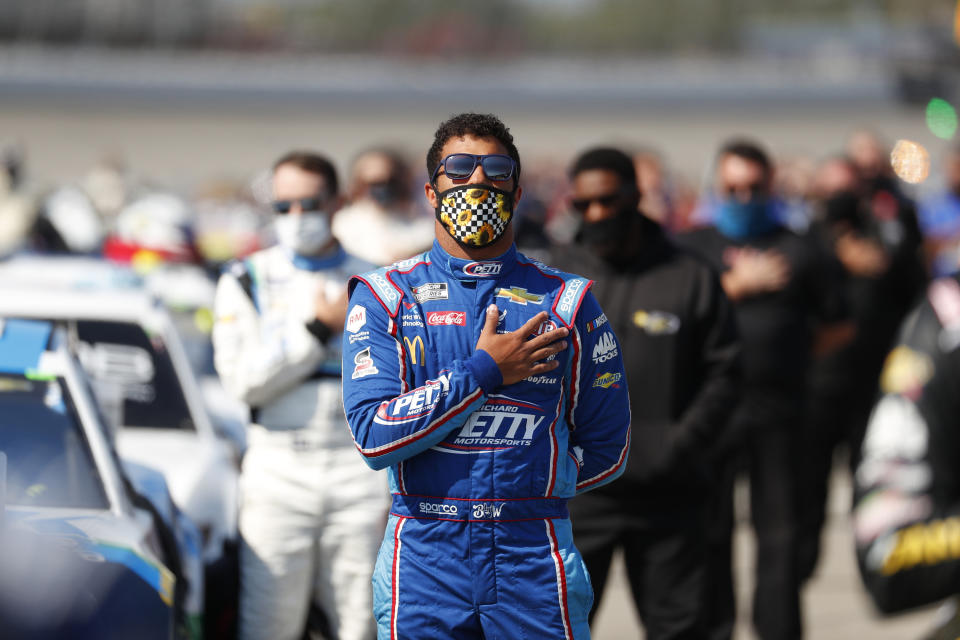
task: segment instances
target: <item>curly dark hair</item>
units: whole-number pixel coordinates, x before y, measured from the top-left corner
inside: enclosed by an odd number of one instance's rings
[[[428,175],[433,176],[435,171],[442,159],[440,155],[443,147],[450,138],[467,136],[468,135],[480,138],[493,138],[499,141],[506,149],[508,154],[516,163],[515,185],[519,179],[521,166],[519,154],[509,130],[499,118],[492,114],[462,113],[453,117],[440,124],[435,134],[435,139],[426,156],[426,164]]]

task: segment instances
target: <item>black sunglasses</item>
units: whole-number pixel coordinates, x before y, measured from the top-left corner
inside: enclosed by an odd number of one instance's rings
[[[571,200],[571,206],[578,212],[582,214],[586,213],[592,203],[596,202],[605,207],[609,207],[613,205],[624,195],[621,191],[616,193],[586,198],[576,198]]]
[[[763,182],[755,182],[743,186],[727,185],[722,185],[720,190],[729,196],[734,196],[743,190],[747,190],[753,196],[762,195],[767,185]]]
[[[434,172],[431,180],[435,181],[441,168],[448,177],[453,180],[460,180],[469,178],[473,173],[478,163],[482,166],[484,173],[491,181],[507,181],[515,174],[516,166],[514,159],[507,155],[497,154],[480,155],[464,153],[456,153],[445,156]]]
[[[271,206],[274,211],[279,214],[285,214],[289,213],[295,203],[299,203],[302,212],[307,212],[318,211],[326,203],[326,199],[318,196],[313,196],[304,198],[279,200],[272,201]]]

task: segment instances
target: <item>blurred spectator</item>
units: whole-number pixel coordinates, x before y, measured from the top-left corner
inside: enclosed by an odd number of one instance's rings
[[[55,189],[42,198],[37,217],[30,232],[29,249],[45,253],[67,253],[83,255],[97,255],[101,253],[106,233],[106,227],[93,202],[84,191],[79,188],[67,185]]]
[[[864,184],[864,189],[867,194],[885,190],[898,197],[902,195],[892,169],[889,150],[888,146],[877,132],[869,129],[857,129],[847,139],[845,153],[857,169]]]
[[[862,457],[855,476],[854,532],[860,571],[872,599],[882,612],[894,613],[954,596],[951,616],[928,638],[944,639],[960,637],[960,622],[955,603],[960,591],[960,479],[957,474],[960,457],[960,395],[957,384],[960,375],[960,279],[956,274],[933,281],[925,298],[904,321],[896,345],[887,358],[881,378],[882,393],[873,410],[863,444]]]
[[[193,212],[189,204],[179,196],[163,191],[153,191],[134,200],[121,209],[104,244],[104,255],[111,260],[130,264],[143,274],[158,264],[166,262],[185,263],[200,263],[200,257],[194,241]]]
[[[360,154],[353,163],[349,190],[350,204],[337,214],[333,223],[333,232],[348,253],[378,265],[386,265],[414,255],[429,248],[434,238],[434,219],[423,214],[412,203],[409,168],[399,154],[385,149],[373,149]]]
[[[357,454],[346,421],[341,400],[340,334],[345,321],[347,278],[373,267],[347,254],[331,234],[331,220],[339,204],[337,174],[327,159],[309,152],[295,152],[278,159],[273,172],[274,221],[279,245],[259,251],[232,266],[220,279],[216,292],[214,340],[216,367],[227,389],[251,408],[247,451],[242,464],[240,529],[241,548],[240,638],[298,639],[302,636],[312,604],[325,622],[324,636],[348,640],[368,639],[374,636],[371,578],[389,501],[385,477],[369,470]]]
[[[919,223],[924,236],[924,251],[931,275],[937,277],[954,273],[960,260],[960,146],[954,146],[946,154],[943,165],[945,188],[939,193],[921,203],[919,215]]]
[[[730,638],[736,614],[731,569],[734,480],[743,463],[749,476],[751,517],[757,540],[756,577],[752,611],[755,629],[761,638],[800,638],[802,631],[797,564],[797,447],[799,443],[807,370],[816,326],[833,329],[844,313],[842,291],[814,244],[786,229],[777,219],[771,197],[773,170],[769,156],[753,142],[734,140],[721,148],[716,165],[714,225],[679,236],[681,242],[701,252],[721,275],[722,286],[734,304],[743,347],[744,396],[730,424],[731,450],[722,460],[717,499],[707,529],[709,543],[708,602],[706,614],[712,638]]]
[[[18,145],[9,144],[0,148],[0,258],[5,257],[23,248],[36,221],[38,210],[36,200],[22,189],[24,157],[23,149]]]
[[[893,217],[879,217],[869,205],[872,201],[855,165],[844,157],[830,158],[818,168],[814,185],[817,213],[811,233],[835,257],[845,273],[844,284],[854,331],[852,339],[816,359],[811,370],[809,409],[805,434],[801,508],[800,579],[807,580],[814,571],[819,553],[820,533],[824,523],[828,481],[835,449],[842,444],[848,445],[852,465],[856,465],[862,437],[877,388],[877,381],[884,357],[902,319],[923,289],[925,277],[919,257],[920,238],[910,208],[895,208]]]
[[[595,596],[591,619],[600,605],[614,550],[623,549],[633,599],[649,639],[706,637],[701,617],[704,610],[706,551],[704,532],[707,502],[713,485],[712,450],[737,402],[739,346],[733,321],[733,311],[715,273],[706,263],[669,242],[660,224],[637,211],[640,198],[633,160],[619,149],[597,148],[580,155],[571,167],[572,203],[582,223],[576,246],[556,250],[550,262],[563,269],[581,273],[595,280],[592,291],[605,311],[595,328],[608,321],[620,341],[630,387],[632,434],[628,468],[620,480],[573,499],[570,506],[575,540],[590,574]]]

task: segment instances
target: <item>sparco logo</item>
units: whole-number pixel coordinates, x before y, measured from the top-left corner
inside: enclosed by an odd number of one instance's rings
[[[599,364],[612,359],[618,355],[618,351],[615,339],[610,332],[605,332],[599,339],[593,350],[592,357],[594,363]]]
[[[458,509],[457,505],[452,505],[436,503],[426,503],[422,502],[418,504],[421,511],[427,513],[456,515],[458,513]]]
[[[398,299],[399,295],[395,289],[382,274],[374,273],[370,275],[371,282],[375,285],[381,295],[382,295],[386,302],[392,303]]]
[[[500,503],[499,505],[492,503],[478,503],[472,505],[474,519],[482,519],[499,518],[503,507],[506,503]]]
[[[431,312],[427,313],[427,324],[432,326],[443,325],[452,325],[465,326],[466,322],[466,316],[465,312],[459,311],[440,311],[436,312]]]
[[[563,313],[570,313],[573,309],[573,305],[581,289],[583,288],[585,281],[581,279],[576,279],[567,283],[567,287],[562,296],[557,310]]]
[[[463,267],[463,272],[467,275],[478,277],[488,277],[498,275],[500,274],[502,267],[502,262],[471,262]]]

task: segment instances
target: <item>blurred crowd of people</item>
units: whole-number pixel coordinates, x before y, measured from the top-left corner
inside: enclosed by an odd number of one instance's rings
[[[855,475],[862,464],[861,451],[878,398],[888,356],[909,313],[924,300],[929,283],[955,274],[960,263],[960,146],[945,151],[941,185],[915,193],[892,173],[887,143],[874,132],[856,131],[827,158],[778,158],[754,139],[732,139],[719,150],[705,185],[678,175],[659,151],[640,146],[581,156],[573,167],[524,165],[523,194],[514,219],[516,244],[523,254],[595,278],[599,298],[624,346],[634,417],[634,445],[651,451],[631,458],[629,474],[602,492],[572,502],[576,538],[592,574],[598,607],[613,548],[624,546],[635,602],[651,638],[731,638],[737,613],[732,581],[733,485],[744,473],[749,477],[751,520],[757,535],[756,588],[753,603],[754,627],[761,638],[796,638],[802,636],[801,590],[817,569],[830,475],[837,459]],[[197,266],[210,285],[194,300],[175,284],[157,284],[168,303],[208,312],[193,314],[199,365],[212,369],[213,284],[228,265],[269,250],[285,231],[273,224],[269,204],[284,200],[307,211],[306,194],[277,195],[276,170],[245,185],[210,185],[189,197],[138,178],[118,158],[105,159],[74,182],[40,190],[29,181],[26,150],[10,145],[0,160],[0,256],[23,252],[101,255],[147,273],[164,264]],[[402,152],[387,147],[362,150],[352,161],[337,200],[322,204],[335,209],[329,233],[315,228],[315,242],[338,242],[348,254],[373,265],[386,265],[429,249],[434,239],[434,217],[421,193],[426,178]],[[217,369],[257,413],[275,373],[238,382],[224,371],[248,372],[252,362],[265,362],[253,337],[222,337]],[[372,511],[338,534],[347,542],[382,533],[385,506],[371,498]],[[687,322],[697,324],[697,358],[687,358],[685,338],[658,355],[648,336],[672,335]],[[327,632],[364,599],[325,594]],[[284,446],[294,450],[305,444],[269,442],[248,438],[260,474]],[[242,533],[249,541],[258,531],[267,547],[285,534],[264,527],[279,521],[271,514],[251,517]],[[875,527],[857,537],[866,576],[878,566],[866,552],[887,534]],[[658,376],[691,376],[690,389],[670,388],[669,402],[654,411],[645,404],[664,400]],[[265,475],[259,480],[261,510],[287,486]],[[248,599],[268,608],[287,588],[266,583]],[[324,340],[346,320],[342,315],[307,329]],[[325,272],[330,296],[341,296],[347,273]],[[307,619],[306,606],[284,614],[295,635]],[[873,473],[858,500],[881,484],[872,450]],[[299,561],[288,557],[267,572],[292,572]],[[565,252],[578,244],[590,248],[601,261]],[[348,545],[325,548],[323,561],[333,562]],[[304,392],[316,396],[324,381],[318,373]],[[900,493],[936,492],[928,485],[899,487]],[[252,472],[245,467],[246,496],[256,495]],[[330,355],[320,351],[303,356],[313,367]],[[665,301],[666,293],[691,291],[689,299]],[[645,349],[662,359],[662,368],[650,368]],[[309,547],[312,524],[296,524]],[[697,257],[680,268],[675,251]],[[365,637],[366,627],[331,637]],[[680,594],[675,601],[653,597],[657,591]],[[624,341],[630,326],[647,337]],[[889,525],[894,528],[916,521],[904,516]],[[631,549],[629,541],[644,538],[644,550]],[[342,471],[355,492],[360,481]],[[334,578],[333,588],[356,588]],[[605,522],[598,531],[579,523]],[[656,263],[658,276],[641,278]],[[670,303],[687,311],[665,312]],[[294,462],[278,463],[293,474]],[[267,624],[262,611],[251,618]],[[234,275],[241,291],[243,272]]]

